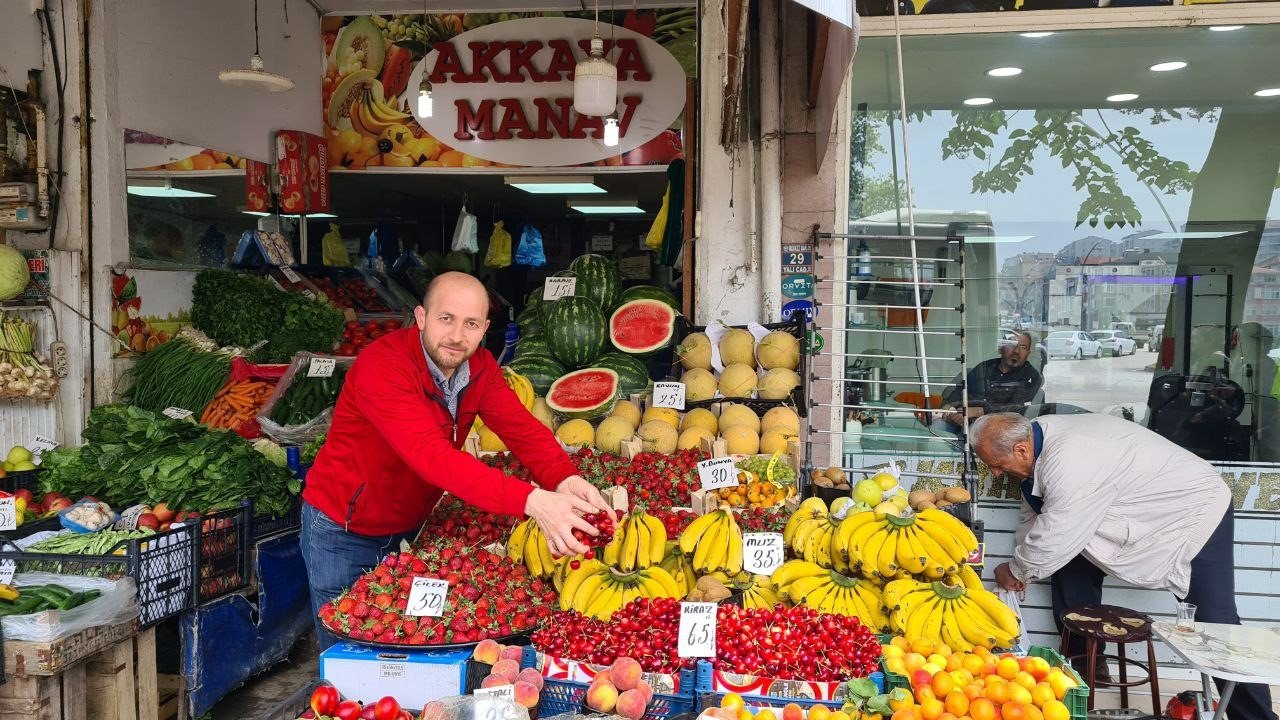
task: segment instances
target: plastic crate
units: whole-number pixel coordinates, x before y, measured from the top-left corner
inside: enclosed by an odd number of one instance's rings
[[[0,481],[0,489],[11,494],[20,489],[28,489],[39,498],[39,479],[42,469],[38,468],[36,470],[18,471],[8,472]]]
[[[1062,701],[1068,708],[1073,720],[1085,720],[1088,715],[1088,698],[1091,690],[1067,660],[1054,649],[1044,646],[1031,646],[1028,651],[1028,656],[1042,658],[1048,661],[1051,666],[1061,668],[1076,682],[1076,686],[1067,690],[1066,694]]]
[[[588,685],[583,683],[544,678],[544,686],[540,694],[539,717],[548,718],[565,713],[579,713],[594,714],[594,711],[583,709]],[[696,700],[691,690],[688,695],[655,694],[647,707],[642,720],[669,720],[678,715],[694,712]]]
[[[254,719],[257,720],[295,720],[304,712],[310,708],[310,698],[315,689],[328,683],[323,680],[317,679],[309,682],[289,696],[266,714]]]
[[[239,508],[212,512],[199,518],[200,526],[197,555],[199,571],[198,603],[207,602],[247,587],[250,575],[249,561],[252,542],[253,513],[251,500],[245,499]]]
[[[254,516],[253,521],[253,535],[255,542],[301,530],[301,499],[295,497],[288,512],[284,516],[278,517]]]
[[[833,709],[840,709],[844,704],[843,698],[830,700],[754,694],[738,691],[748,705],[760,707],[780,708],[788,703],[794,702],[807,710],[810,707],[821,704]],[[718,706],[726,693],[714,690],[714,671],[709,662],[699,661],[697,668],[697,708],[699,713],[709,707]],[[874,672],[869,677],[875,684],[878,691],[886,692],[886,678],[883,672]],[[783,682],[790,682],[784,678]]]

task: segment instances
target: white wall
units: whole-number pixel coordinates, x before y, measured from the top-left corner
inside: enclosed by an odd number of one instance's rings
[[[298,84],[291,92],[273,94],[221,85],[217,77],[219,70],[245,68],[253,51],[253,0],[114,0],[109,3],[111,17],[104,20],[107,43],[114,37],[117,66],[114,92],[118,95],[121,126],[261,160],[270,159],[269,144],[273,131],[284,128],[321,133],[322,42],[318,15],[303,1],[288,3],[288,22],[284,21],[284,0],[259,0],[261,52],[268,71],[288,76]]]
[[[32,3],[8,0],[0,4],[0,27],[3,31],[0,35],[0,84],[11,85],[21,89],[26,87],[26,72],[30,69],[41,69],[43,65],[40,24],[32,10]]]

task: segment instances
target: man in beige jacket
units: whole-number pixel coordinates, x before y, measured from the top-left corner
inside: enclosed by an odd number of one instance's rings
[[[1090,414],[1039,417],[1033,422],[1015,413],[998,413],[980,418],[970,430],[974,451],[995,475],[1006,475],[1021,481],[1023,502],[1013,558],[994,570],[998,585],[1019,592],[1030,582],[1051,576],[1054,619],[1061,632],[1061,617],[1067,607],[1101,603],[1103,578],[1107,574],[1136,587],[1168,590],[1180,599],[1198,605],[1197,619],[1203,622],[1240,624],[1234,596],[1233,519],[1230,490],[1212,465],[1162,437],[1130,421],[1106,415]],[[1276,720],[1267,685],[1237,685],[1227,711],[1232,720]],[[1083,655],[1083,646],[1068,651]]]

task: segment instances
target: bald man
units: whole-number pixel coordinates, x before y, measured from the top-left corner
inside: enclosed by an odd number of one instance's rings
[[[591,536],[599,532],[581,516],[609,508],[600,493],[581,477],[551,432],[527,411],[509,387],[490,352],[477,352],[489,325],[489,299],[483,284],[469,275],[450,271],[433,280],[415,314],[416,326],[388,334],[365,348],[348,372],[325,443],[308,474],[303,497],[301,546],[309,577],[312,608],[316,612],[404,540],[411,540],[445,491],[484,511],[535,519],[546,536],[554,554],[573,555],[589,549],[572,536],[575,528]],[[460,449],[477,416],[493,431],[532,473],[537,485],[520,481],[486,465]],[[317,631],[322,649],[338,639],[322,631],[317,617]]]

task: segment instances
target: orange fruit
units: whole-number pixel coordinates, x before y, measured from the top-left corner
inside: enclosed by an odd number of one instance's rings
[[[996,667],[996,673],[1001,677],[1007,680],[1011,680],[1015,678],[1020,669],[1017,659],[1011,656],[1005,656],[998,661]]]
[[[935,643],[925,639],[917,639],[911,642],[911,650],[916,653],[926,656],[934,653]]]
[[[777,720],[776,714],[770,709],[764,708],[755,714],[755,720]]]
[[[915,720],[915,715],[912,708],[903,708],[895,711],[889,720]],[[809,712],[811,717],[813,711],[812,708]]]
[[[1037,681],[1028,671],[1021,671],[1016,674],[1014,680],[1016,683],[1029,690],[1035,687]]]
[[[971,702],[968,710],[969,716],[973,720],[995,720],[996,714],[996,709],[994,704],[989,700],[985,698],[978,698]]]
[[[736,711],[742,709],[745,705],[744,699],[739,695],[735,693],[727,693],[722,699],[721,704],[721,708]],[[810,714],[812,715],[812,710]]]
[[[933,650],[933,654],[937,654],[945,656],[952,654],[950,647],[942,643],[935,645]]]
[[[1009,692],[1007,684],[1002,682],[991,683],[986,689],[984,696],[998,706],[1001,706],[1009,700]]]
[[[848,714],[842,711],[836,711],[832,713],[830,720],[852,720]]]
[[[937,698],[945,698],[955,690],[956,684],[951,675],[944,672],[935,675],[932,679],[931,686]]]
[[[970,703],[969,699],[962,691],[954,691],[947,695],[944,701],[944,706],[947,712],[959,717],[967,714]]]
[[[1001,715],[1003,720],[1027,720],[1026,706],[1021,703],[1010,702],[1001,706]]]
[[[939,716],[938,720],[958,720],[957,716],[948,712],[944,712]]]
[[[974,682],[965,686],[963,691],[966,697],[971,701],[984,696],[985,687],[979,682]]]
[[[963,662],[965,655],[961,653],[953,653],[947,657],[945,669],[949,671],[955,671],[963,668]]]
[[[1031,657],[1027,664],[1027,671],[1038,681],[1044,680],[1048,675],[1051,669],[1051,665],[1044,658],[1036,657]]]
[[[1044,705],[1043,710],[1043,714],[1044,720],[1070,720],[1070,712],[1066,705],[1058,700],[1051,700]]]
[[[1067,690],[1074,686],[1074,681],[1065,674],[1061,672],[1051,673],[1048,677],[1048,682],[1052,689],[1057,700],[1061,700],[1065,697]]]
[[[888,695],[888,700],[890,709],[895,712],[905,709],[909,709],[914,706],[914,699],[911,693],[904,688],[894,688]]]
[[[1009,693],[1009,701],[1025,705],[1029,705],[1033,704],[1033,697],[1031,691],[1019,684],[1015,683],[1011,683],[1007,685]]]
[[[211,156],[201,153],[191,157],[193,168],[193,170],[208,170],[213,168],[216,162]]]
[[[915,688],[914,694],[917,704],[923,705],[926,700],[936,699],[936,696],[932,689],[929,685],[921,685]]]
[[[744,707],[737,711],[737,720],[755,720],[755,716],[748,708]]]
[[[910,644],[904,636],[896,636],[891,639],[890,643],[892,646],[901,648],[905,650],[910,648]]]
[[[816,705],[808,710],[808,716],[809,720],[829,720],[832,714],[830,709],[822,705]]]
[[[1039,682],[1031,691],[1033,704],[1042,709],[1049,701],[1055,700],[1055,695],[1051,686],[1046,682]]]
[[[1044,720],[1044,717],[1040,709],[1033,705],[1025,705],[1025,710],[1027,714],[1027,720]]]
[[[923,720],[938,720],[939,716],[944,712],[945,708],[943,702],[934,698],[930,698],[920,703],[921,713]]]
[[[973,654],[968,654],[963,657],[962,664],[963,669],[967,671],[971,674],[976,677],[981,675],[984,665],[984,661],[979,655]]]

